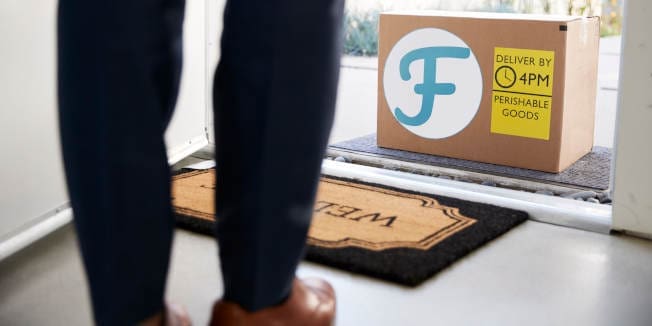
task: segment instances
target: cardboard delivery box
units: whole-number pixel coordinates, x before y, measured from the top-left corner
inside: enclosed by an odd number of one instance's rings
[[[599,33],[599,18],[593,17],[550,16],[484,13],[422,12],[389,12],[381,14],[379,28],[378,122],[377,131],[378,146],[551,172],[561,171],[592,150],[593,143]]]

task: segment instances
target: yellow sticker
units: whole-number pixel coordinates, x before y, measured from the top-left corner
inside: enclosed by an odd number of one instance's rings
[[[494,53],[494,66],[492,100],[491,132],[495,133],[547,140],[549,139],[552,104],[553,74],[554,68],[554,51],[508,48],[496,47]]]

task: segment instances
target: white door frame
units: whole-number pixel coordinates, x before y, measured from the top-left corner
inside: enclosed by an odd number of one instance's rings
[[[648,237],[652,237],[652,169],[652,96],[652,23],[649,17],[652,12],[652,3],[648,0],[627,0],[625,4],[620,71],[616,136],[614,145],[615,159],[612,168],[612,188],[614,192],[613,213],[613,229]]]

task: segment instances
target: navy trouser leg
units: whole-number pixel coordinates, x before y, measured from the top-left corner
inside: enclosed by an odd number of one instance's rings
[[[170,173],[166,156],[163,135],[175,104],[181,66],[181,33],[184,5],[183,0],[60,0],[59,5],[58,36],[59,108],[61,137],[68,188],[84,265],[87,273],[96,323],[103,325],[120,325],[131,324],[153,314],[162,308],[174,219],[170,205]]]
[[[311,218],[321,162],[332,124],[338,80],[343,0],[229,0],[225,9],[221,58],[215,77],[214,94],[217,147],[217,230],[225,289],[225,299],[234,301],[251,311],[279,303],[288,295],[297,265],[302,255]]]

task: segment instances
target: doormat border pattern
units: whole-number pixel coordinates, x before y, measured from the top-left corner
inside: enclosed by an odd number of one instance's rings
[[[344,178],[325,176],[327,178],[337,179],[409,194],[433,198],[441,205],[459,208],[460,214],[477,220],[474,224],[450,236],[428,250],[405,248],[386,249],[381,251],[373,251],[355,247],[351,247],[334,249],[314,246],[308,246],[306,254],[306,260],[397,283],[408,286],[417,286],[437,273],[474,250],[503,234],[527,220],[529,215],[525,212],[492,205],[474,202],[443,196],[430,194],[383,185]]]
[[[191,231],[211,236],[215,236],[215,222],[213,221],[202,218],[199,218],[188,214],[192,211],[178,212],[173,206],[175,219],[177,227]],[[207,170],[199,170],[184,168],[180,169],[172,172],[172,179],[184,174],[189,174],[194,172],[201,173]]]
[[[404,191],[396,190],[392,190],[387,187],[366,185],[359,181],[355,181],[322,175],[320,182],[335,184],[359,189],[408,199],[421,201],[421,207],[434,208],[439,208],[444,215],[456,221],[452,224],[438,230],[434,233],[424,238],[417,242],[409,241],[388,241],[381,243],[374,243],[360,239],[347,238],[336,242],[328,241],[319,239],[308,236],[308,245],[314,245],[319,247],[334,248],[342,248],[352,246],[361,247],[368,250],[377,251],[385,250],[394,247],[403,247],[423,250],[427,250],[452,234],[459,232],[461,230],[474,224],[476,220],[460,214],[458,208],[442,206],[439,202],[435,200],[430,196],[425,196]]]

